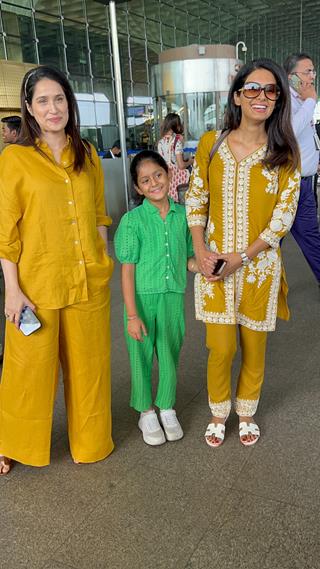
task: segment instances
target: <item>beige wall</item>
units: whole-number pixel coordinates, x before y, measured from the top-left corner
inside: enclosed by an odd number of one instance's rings
[[[180,60],[210,58],[229,58],[234,59],[236,56],[236,47],[232,45],[214,44],[216,45],[204,45],[192,44],[192,45],[164,50],[159,55],[159,63],[163,63]]]

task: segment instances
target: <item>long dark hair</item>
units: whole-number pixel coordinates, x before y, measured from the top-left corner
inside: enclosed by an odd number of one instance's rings
[[[34,117],[29,113],[26,102],[31,106],[36,84],[43,79],[49,79],[55,81],[62,87],[68,103],[69,116],[65,131],[71,137],[74,149],[74,169],[79,173],[84,166],[86,156],[90,156],[90,147],[88,143],[80,138],[80,118],[78,106],[72,89],[64,74],[60,70],[46,66],[40,66],[26,73],[23,79],[21,89],[21,112],[22,116],[21,129],[19,140],[20,145],[32,146],[36,149],[39,150],[35,140],[41,136],[40,128]]]
[[[183,134],[183,125],[181,121],[180,116],[176,113],[168,113],[165,118],[161,126],[160,136],[162,137],[168,132],[171,130],[176,134]]]
[[[226,112],[225,117],[224,130],[235,130],[240,126],[242,114],[241,107],[236,105],[234,99],[234,94],[239,92],[245,83],[248,76],[254,71],[258,69],[266,69],[272,73],[280,90],[280,95],[276,102],[275,107],[271,115],[266,121],[265,126],[268,138],[267,149],[264,164],[271,169],[280,166],[290,163],[292,171],[300,164],[300,157],[298,145],[293,130],[291,123],[291,103],[288,79],[283,69],[276,63],[269,59],[256,59],[242,66],[234,79],[229,92]]]
[[[135,204],[138,205],[142,203],[144,199],[144,196],[139,194],[136,190],[135,186],[138,186],[138,176],[139,170],[143,162],[148,161],[154,162],[156,164],[168,173],[169,169],[167,164],[163,157],[158,153],[152,150],[143,150],[134,157],[131,163],[130,170],[132,181],[134,186],[131,190],[131,196]]]

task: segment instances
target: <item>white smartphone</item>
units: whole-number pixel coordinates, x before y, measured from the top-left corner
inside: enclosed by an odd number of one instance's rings
[[[26,306],[23,309],[21,314],[19,327],[22,333],[27,336],[31,334],[37,330],[41,327],[41,323],[30,307]]]

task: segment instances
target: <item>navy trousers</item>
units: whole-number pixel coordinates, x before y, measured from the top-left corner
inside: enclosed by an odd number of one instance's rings
[[[302,251],[307,261],[317,280],[320,285],[320,234],[317,216],[317,210],[313,186],[313,179],[311,175],[310,177],[301,178],[300,194],[296,216],[291,229],[292,234]]]

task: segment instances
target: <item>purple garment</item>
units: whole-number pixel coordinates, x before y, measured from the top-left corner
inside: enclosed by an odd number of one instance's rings
[[[313,178],[310,176],[301,179],[300,194],[296,216],[291,229],[292,234],[302,251],[307,261],[317,280],[320,285],[320,234],[317,216],[317,210],[313,187]]]

